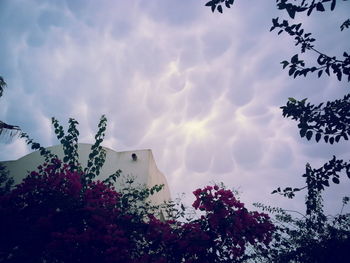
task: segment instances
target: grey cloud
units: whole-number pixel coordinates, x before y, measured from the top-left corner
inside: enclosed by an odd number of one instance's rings
[[[237,85],[233,79],[232,81],[232,85],[230,90],[228,91],[227,96],[234,105],[238,106],[242,106],[247,104],[252,101],[252,100],[254,96],[254,91],[252,87],[248,85],[240,85],[238,81]]]
[[[217,144],[213,150],[213,160],[211,170],[213,173],[220,174],[231,172],[233,171],[234,167],[234,162],[231,149],[227,146],[229,145],[219,144],[218,146]]]
[[[113,23],[111,33],[113,37],[117,39],[121,39],[128,36],[131,30],[132,32],[133,28],[133,24],[126,20],[118,20]]]
[[[146,2],[142,1],[139,3],[150,13],[151,17],[159,22],[164,22],[172,26],[182,26],[187,27],[191,22],[195,21],[198,14],[198,1],[192,0],[183,1],[161,0],[150,0]]]
[[[47,31],[48,30],[52,27],[59,27],[64,26],[65,22],[67,19],[62,11],[60,13],[58,10],[50,9],[52,10],[49,9],[42,11],[39,16],[37,21],[39,26],[43,31]]]
[[[186,84],[186,78],[184,75],[184,74],[179,73],[175,73],[171,75],[167,81],[166,86],[170,91],[176,93],[181,91],[185,88]],[[163,88],[165,88],[164,86]]]
[[[202,53],[200,49],[200,42],[198,38],[193,36],[191,37],[186,38],[187,42],[185,46],[182,47],[179,53],[179,59],[181,68],[187,68],[194,67],[200,63],[202,59]]]
[[[246,169],[253,169],[259,166],[261,162],[264,152],[264,145],[261,140],[261,138],[258,138],[256,134],[251,134],[251,136],[243,135],[239,135],[235,141],[232,146],[232,150],[235,162]]]
[[[301,145],[302,152],[307,156],[312,158],[316,158],[331,159],[333,155],[345,155],[349,152],[349,148],[350,144],[348,141],[342,141],[341,143],[333,144],[334,145],[327,144],[321,140],[318,144],[312,141],[310,143],[304,144]]]
[[[279,169],[285,169],[294,164],[294,156],[291,147],[290,147],[288,142],[279,140],[275,140],[270,146],[270,147],[269,151],[264,154],[268,156],[267,164],[269,167],[273,167]]]
[[[205,34],[202,38],[203,51],[205,58],[209,61],[211,61],[225,54],[225,53],[229,48],[231,44],[231,40],[230,35],[225,32],[224,32],[216,30],[215,31],[207,32]]]
[[[287,204],[274,196],[270,197],[269,192],[280,183],[298,184],[306,162],[320,162],[333,152],[346,157],[348,144],[336,146],[334,151],[324,145],[310,144],[299,138],[295,122],[282,118],[279,108],[290,96],[299,99],[307,97],[315,101],[342,96],[347,90],[347,84],[340,84],[329,78],[291,80],[286,71],[282,71],[279,62],[293,54],[291,39],[268,33],[272,17],[278,15],[273,2],[250,4],[240,0],[223,15],[213,14],[198,1],[174,1],[170,0],[124,1],[19,1],[0,1],[0,34],[6,36],[0,44],[1,70],[9,85],[4,97],[9,107],[3,118],[24,127],[27,132],[40,141],[56,143],[49,129],[49,117],[55,116],[64,123],[72,116],[80,122],[81,137],[91,141],[100,115],[106,114],[109,121],[107,141],[116,149],[153,148],[157,153],[157,162],[169,179],[173,192],[191,191],[206,184],[211,180],[223,181],[232,186],[242,186],[242,197],[255,202],[257,198],[281,204]],[[0,145],[8,154],[1,153],[1,158],[22,156],[28,149],[16,140],[15,144]],[[195,136],[196,129],[206,129],[201,136]],[[194,122],[192,132],[183,127]],[[196,128],[196,122],[205,124]],[[310,28],[321,26],[314,24]]]
[[[208,142],[202,141],[193,141],[187,146],[186,151],[185,160],[186,168],[192,172],[203,173],[208,171],[210,167],[212,160],[211,148],[208,144]]]

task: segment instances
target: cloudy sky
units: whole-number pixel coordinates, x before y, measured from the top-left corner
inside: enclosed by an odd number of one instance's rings
[[[212,13],[203,0],[55,0],[0,0],[0,73],[9,85],[0,103],[0,119],[19,126],[44,146],[57,144],[50,122],[53,115],[64,125],[71,116],[80,122],[81,142],[92,143],[100,115],[107,114],[108,130],[104,145],[117,151],[151,148],[155,157],[158,167],[166,175],[174,198],[184,191],[188,203],[192,191],[213,181],[221,182],[240,191],[242,201],[249,204],[257,201],[303,211],[303,194],[292,202],[269,193],[278,186],[301,186],[306,162],[317,168],[335,154],[347,159],[349,155],[349,144],[330,145],[305,141],[299,138],[296,123],[281,116],[280,106],[284,105],[288,97],[306,98],[315,103],[330,99],[340,98],[348,92],[349,83],[337,81],[335,77],[291,79],[278,63],[296,53],[293,40],[285,35],[277,36],[276,32],[269,33],[271,18],[286,15],[275,9],[275,1],[236,1],[233,7],[222,14]],[[350,8],[349,3],[338,3],[336,12],[316,14],[310,18],[299,16],[298,20],[304,23],[305,30],[314,33],[319,49],[333,55],[340,55],[345,50],[349,51],[350,30],[341,32],[338,27],[348,16]],[[31,151],[22,140],[16,139],[9,142],[1,141],[0,160],[16,159]],[[327,204],[329,211],[339,211],[341,197],[349,193],[349,182],[344,176],[342,185],[334,186],[327,194]]]

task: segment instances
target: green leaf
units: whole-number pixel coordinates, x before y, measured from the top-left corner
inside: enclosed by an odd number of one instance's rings
[[[304,105],[307,99],[308,98],[304,98],[304,99],[299,102]]]
[[[296,103],[298,101],[292,97],[289,97],[288,100],[293,103]]]

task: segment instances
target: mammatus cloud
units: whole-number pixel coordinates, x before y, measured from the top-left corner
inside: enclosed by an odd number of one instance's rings
[[[105,146],[117,150],[152,148],[159,167],[167,176],[173,194],[185,192],[190,196],[193,190],[212,181],[223,182],[242,191],[242,199],[249,203],[261,201],[274,205],[283,205],[289,202],[269,194],[277,186],[297,185],[302,183],[301,177],[306,161],[318,166],[335,154],[346,156],[348,144],[333,146],[306,142],[300,139],[294,122],[282,118],[280,108],[288,97],[305,98],[316,101],[340,97],[347,92],[345,84],[340,84],[331,78],[291,80],[278,63],[293,54],[292,40],[285,36],[278,37],[273,33],[268,33],[272,17],[279,15],[274,6],[258,2],[252,4],[242,1],[223,15],[213,14],[198,1],[180,1],[160,0],[138,1],[66,1],[24,1],[16,0],[0,2],[0,34],[6,36],[0,44],[1,72],[9,86],[1,102],[0,115],[3,120],[19,125],[36,140],[47,146],[56,143],[49,122],[53,115],[64,123],[72,116],[80,122],[81,142],[91,142],[100,116],[106,113],[108,120],[108,129]],[[1,144],[0,159],[15,159],[30,151],[20,139],[8,144]],[[309,30],[324,33],[323,25],[310,23]],[[302,209],[303,196],[288,206]],[[329,205],[338,202],[341,198],[332,191]],[[335,16],[328,20],[333,25],[337,23]],[[322,47],[334,51],[330,44]],[[340,42],[344,40],[344,36],[339,36]]]

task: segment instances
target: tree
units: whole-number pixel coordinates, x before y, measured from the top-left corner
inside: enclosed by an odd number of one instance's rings
[[[340,174],[344,171],[350,179],[350,163],[334,157],[318,169],[312,168],[308,163],[304,175],[306,185],[302,187],[294,187],[278,188],[271,193],[278,193],[292,199],[298,191],[306,190],[306,214],[301,214],[303,218],[294,218],[281,209],[275,209],[259,204],[257,205],[266,210],[279,213],[276,218],[277,222],[282,224],[275,233],[274,241],[267,257],[268,261],[279,262],[346,262],[349,258],[344,254],[350,246],[350,214],[343,215],[342,211],[331,219],[324,214],[322,193],[331,183],[340,184]],[[325,143],[333,144],[349,138],[350,134],[350,93],[343,98],[315,105],[310,103],[305,99],[299,101],[290,97],[287,104],[281,107],[283,116],[298,121],[298,125],[300,136],[310,141],[313,137],[316,142],[320,142],[322,138]],[[330,77],[333,73],[340,82],[345,76],[350,82],[350,55],[345,50],[341,58],[326,54],[315,47],[315,40],[310,33],[306,33],[302,27],[302,23],[295,24],[287,20],[279,21],[278,17],[272,19],[271,31],[278,29],[278,35],[284,32],[294,38],[296,46],[300,46],[300,53],[293,55],[290,60],[285,60],[281,62],[283,69],[288,69],[288,75],[294,78],[314,73],[320,78],[324,72]],[[296,14],[306,12],[308,17],[314,12],[325,12],[327,8],[331,11],[335,10],[336,0],[291,1],[287,0],[276,0],[277,9],[287,12],[291,20],[295,19]],[[228,9],[234,4],[234,0],[211,0],[205,5],[211,7],[212,12],[216,11],[223,13],[223,3]],[[316,56],[316,64],[309,66],[299,57],[306,52],[313,52]],[[340,26],[341,31],[350,27],[350,19],[346,19]],[[349,202],[349,197],[344,197],[343,206]]]
[[[0,135],[4,134],[9,133],[9,136],[12,137],[20,133],[20,127],[15,125],[11,125],[4,122],[0,120]],[[2,77],[0,75],[0,97],[2,97],[4,89],[5,89],[6,85],[6,83]]]
[[[342,59],[324,53],[315,48],[314,44],[315,40],[310,33],[306,33],[302,27],[302,23],[294,24],[290,24],[290,21],[286,20],[279,22],[279,17],[272,19],[272,26],[270,31],[277,29],[279,29],[278,34],[285,32],[294,38],[296,46],[300,46],[301,54],[310,51],[317,54],[316,64],[312,66],[306,67],[305,62],[299,59],[300,54],[296,54],[288,61],[286,60],[281,62],[284,68],[289,67],[289,75],[295,78],[299,76],[306,76],[310,73],[317,72],[319,78],[325,72],[329,77],[331,73],[336,75],[339,81],[341,81],[343,75],[347,77],[347,81],[350,81],[350,55],[344,51]],[[316,0],[310,1],[302,0],[298,1],[282,0],[276,0],[276,7],[280,10],[285,10],[291,19],[294,19],[297,13],[301,13],[306,12],[309,17],[314,11],[321,12],[325,12],[328,4],[331,12],[336,8],[336,0]],[[206,3],[206,6],[210,6],[213,13],[216,10],[221,13],[223,12],[222,4],[229,8],[234,4],[234,0],[212,0]],[[340,26],[341,31],[350,27],[350,19],[346,19]]]
[[[67,135],[54,117],[52,121],[57,137],[63,145],[64,157],[62,161],[23,132],[22,136],[34,150],[38,150],[45,158],[45,163],[39,166],[37,170],[30,172],[24,180],[13,188],[0,191],[0,262],[7,262],[131,262],[177,263],[182,262],[241,262],[255,255],[246,253],[246,248],[250,246],[263,252],[271,241],[274,227],[267,214],[247,210],[231,191],[217,185],[207,187],[194,191],[195,198],[193,209],[201,211],[201,215],[196,217],[183,217],[183,205],[180,212],[172,203],[161,206],[154,206],[147,201],[148,197],[163,187],[157,185],[149,189],[143,188],[127,187],[117,192],[112,184],[117,181],[121,171],[117,171],[102,182],[97,178],[105,159],[105,154],[101,144],[105,134],[107,119],[102,115],[86,168],[80,165],[77,150],[78,136],[77,121],[70,119]],[[176,213],[169,213],[164,220],[154,216],[156,211],[163,208]]]
[[[323,138],[325,142],[330,144],[337,143],[342,139],[347,140],[350,135],[350,94],[343,97],[345,98],[325,102],[318,105],[307,103],[305,99],[299,101],[290,97],[286,105],[281,107],[283,117],[290,117],[294,120],[299,121],[298,127],[300,131],[300,136],[310,140],[314,137],[317,143]],[[310,51],[317,54],[317,66],[306,67],[304,61],[299,59],[299,54],[293,55],[290,61],[282,61],[283,69],[289,68],[288,74],[293,77],[306,76],[310,73],[317,72],[317,76],[320,78],[324,71],[329,77],[332,72],[340,82],[343,76],[347,76],[347,80],[350,81],[350,56],[345,50],[343,54],[343,59],[339,59],[334,56],[327,55],[314,47],[315,39],[311,37],[311,33],[306,33],[302,27],[302,23],[296,24],[292,24],[287,19],[280,22],[278,17],[272,19],[272,26],[270,30],[280,29],[278,34],[285,32],[294,38],[296,46],[300,46],[301,50],[301,54]],[[343,160],[339,160],[334,156],[331,160],[318,169],[312,169],[308,164],[305,170],[313,172],[302,175],[307,178],[312,174],[317,174],[316,179],[311,181],[316,185],[311,185],[300,188],[285,188],[283,191],[279,188],[273,192],[283,194],[286,196],[293,197],[295,192],[312,187],[316,187],[319,191],[329,186],[329,180],[331,177],[334,184],[340,183],[339,174],[344,169],[350,179],[350,164]],[[331,12],[336,8],[336,0],[300,1],[276,0],[276,7],[280,10],[286,11],[291,19],[294,19],[297,13],[307,12],[308,17],[315,11],[320,12],[325,12],[328,5]],[[229,8],[234,4],[234,0],[211,0],[205,4],[210,7],[213,13],[216,10],[221,13],[223,12],[222,4]],[[341,31],[350,26],[350,20],[348,19],[339,26]]]
[[[338,142],[342,139],[347,140],[350,135],[350,93],[343,98],[315,105],[310,103],[305,99],[299,101],[290,97],[286,105],[281,107],[283,116],[290,117],[294,120],[299,121],[298,127],[300,131],[300,136],[310,140],[314,137],[317,143],[323,137],[324,141],[331,144]],[[302,53],[293,55],[289,61],[285,60],[281,62],[283,69],[289,68],[288,74],[293,77],[306,76],[310,73],[317,72],[318,78],[325,72],[329,77],[333,72],[340,82],[343,76],[347,76],[347,81],[350,81],[350,55],[345,50],[343,53],[343,59],[339,59],[334,56],[327,55],[314,47],[315,39],[311,37],[311,33],[306,33],[302,27],[302,23],[294,24],[287,20],[279,22],[279,18],[272,18],[272,25],[271,30],[279,29],[278,34],[285,32],[294,38],[296,46],[300,46]],[[307,12],[308,17],[314,12],[325,12],[328,7],[331,12],[336,8],[336,0],[300,1],[276,0],[276,7],[280,10],[286,11],[291,19],[294,19],[297,13]],[[339,176],[337,173],[341,170],[345,169],[350,179],[350,167],[348,163],[342,160],[331,160],[317,171],[323,173],[321,183],[324,187],[330,185],[328,180],[331,176],[334,183],[339,183]],[[223,12],[222,4],[229,8],[233,5],[234,0],[212,0],[206,3],[206,6],[210,6],[212,11]],[[299,59],[299,55],[306,52],[314,52],[317,56],[316,61],[317,65],[306,67],[304,61]],[[350,26],[350,20],[348,19],[339,26],[341,31]],[[339,164],[342,168],[339,169]]]
[[[268,252],[265,256],[261,258],[263,262],[279,262],[283,263],[288,262],[308,262],[312,263],[316,262],[320,263],[335,262],[348,262],[348,249],[350,245],[350,214],[343,214],[343,208],[349,201],[349,197],[344,197],[342,207],[339,213],[334,216],[325,216],[322,210],[322,200],[319,195],[314,195],[313,199],[316,205],[311,214],[292,216],[295,211],[288,211],[278,208],[274,208],[257,203],[256,206],[275,215],[274,220],[277,229],[276,230]],[[309,200],[313,198],[308,195]]]

